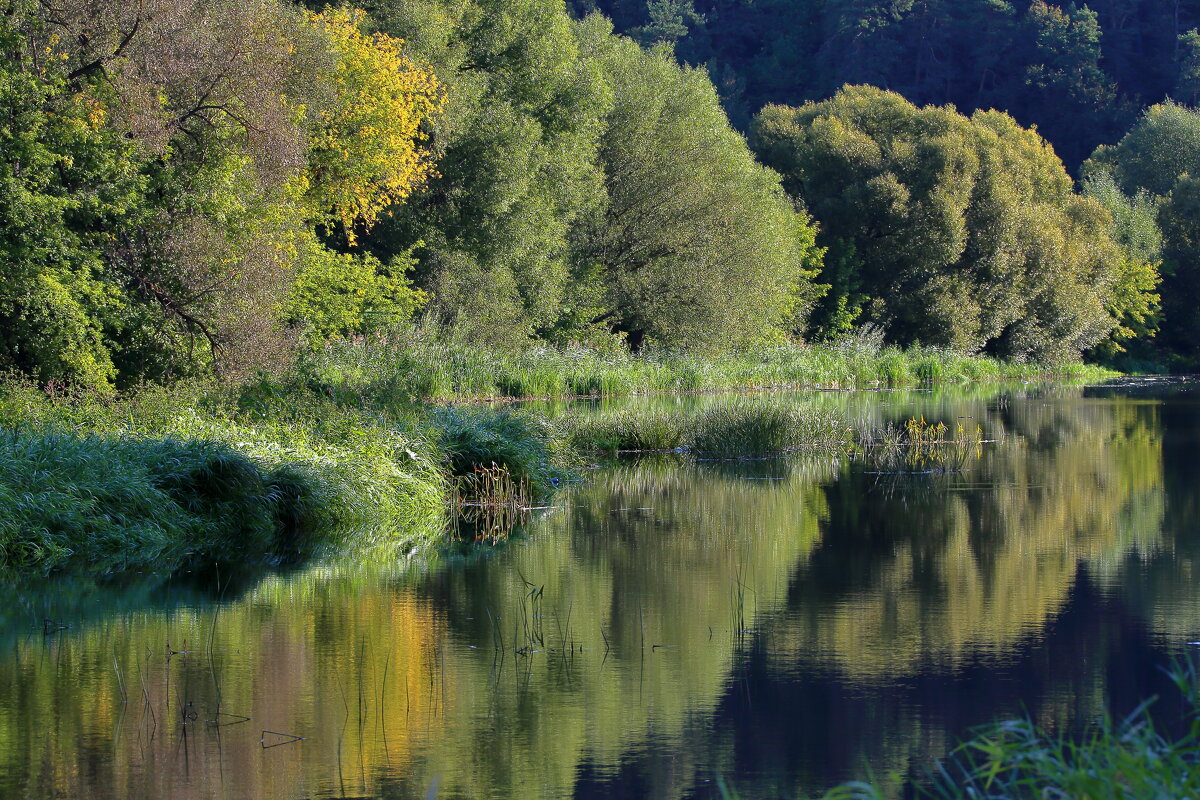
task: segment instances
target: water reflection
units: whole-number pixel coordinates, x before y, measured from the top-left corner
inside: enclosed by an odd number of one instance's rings
[[[268,577],[202,575],[104,585],[83,581],[0,589],[0,796],[183,797],[423,797],[435,782],[438,797],[711,797],[722,775],[746,798],[805,796],[870,769],[891,786],[937,759],[968,726],[1026,708],[1045,724],[1071,726],[1108,708],[1127,708],[1162,685],[1157,666],[1200,630],[1196,479],[1200,405],[1193,394],[1075,388],[960,395],[816,395],[795,401],[835,405],[863,426],[924,414],[927,419],[978,424],[992,441],[955,472],[881,475],[870,461],[832,457],[700,464],[668,460],[621,463],[558,498],[559,505],[508,545],[430,567],[322,565]]]

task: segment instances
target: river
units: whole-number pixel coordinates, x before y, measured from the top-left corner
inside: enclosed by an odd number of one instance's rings
[[[822,453],[752,461],[691,462],[675,457],[628,459],[590,471],[510,539],[494,547],[454,548],[433,563],[359,564],[336,560],[264,575],[217,568],[167,578],[127,575],[102,581],[61,576],[46,583],[0,588],[0,796],[108,798],[713,798],[721,780],[742,798],[807,798],[845,780],[871,777],[889,793],[927,770],[977,724],[1022,713],[1055,730],[1073,730],[1107,712],[1125,713],[1151,694],[1171,694],[1164,669],[1200,635],[1200,388],[1186,381],[1146,381],[1092,387],[1026,386],[951,392],[796,394],[786,401],[834,407],[861,427],[922,417],[980,431],[985,441],[955,463],[919,469],[883,469],[877,459]]]

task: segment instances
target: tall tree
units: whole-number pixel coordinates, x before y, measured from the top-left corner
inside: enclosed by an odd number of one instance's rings
[[[395,43],[359,34],[351,17],[340,12],[309,17],[278,0],[200,2],[169,0],[134,5],[95,0],[51,4],[16,1],[3,17],[5,89],[14,123],[0,134],[0,162],[9,164],[10,208],[0,225],[7,271],[30,279],[6,285],[10,339],[0,360],[42,378],[93,386],[202,371],[252,369],[288,355],[295,337],[283,324],[293,279],[307,258],[320,256],[312,225],[333,220],[367,224],[380,210],[371,198],[403,198],[428,170],[419,129],[440,103],[440,89],[427,72],[400,56]],[[25,324],[38,307],[70,327],[60,337],[38,334],[60,323]],[[38,217],[46,232],[21,243]],[[38,170],[26,168],[34,152]]]
[[[1200,207],[1200,185],[1192,175],[1200,175],[1200,112],[1171,102],[1150,107],[1115,146],[1100,148],[1084,166],[1084,172],[1094,180],[1111,176],[1127,195],[1149,194],[1157,205],[1159,221],[1162,227],[1163,273],[1161,340],[1164,346],[1194,364],[1200,354],[1200,315],[1196,310],[1200,302],[1200,230],[1196,222]]]
[[[562,0],[383,0],[370,10],[380,30],[404,39],[411,50],[430,63],[451,89],[445,115],[430,128],[431,142],[439,154],[438,172],[410,202],[396,211],[363,241],[383,260],[411,252],[416,258],[416,281],[432,295],[431,311],[468,333],[494,341],[521,342],[538,330],[554,326],[561,312],[568,278],[572,224],[602,196],[601,177],[596,161],[597,143],[609,98],[596,68],[580,56]]]
[[[666,46],[646,51],[630,40],[613,36],[608,21],[592,15],[578,27],[585,51],[602,66],[615,100],[606,118],[600,151],[608,203],[587,230],[580,266],[597,266],[603,277],[608,319],[636,345],[648,339],[670,346],[713,349],[772,335],[781,325],[802,327],[817,293],[812,281],[821,255],[814,245],[814,231],[782,190],[778,175],[756,163],[743,138],[731,128],[706,72],[680,66]]]

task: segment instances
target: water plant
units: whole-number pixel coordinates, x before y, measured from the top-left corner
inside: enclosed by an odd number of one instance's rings
[[[629,452],[668,451],[683,448],[688,436],[688,419],[680,413],[659,409],[636,410],[631,408],[615,412],[586,415],[575,415],[570,421],[570,437],[574,446],[584,450],[612,453]]]
[[[1187,658],[1174,666],[1169,674],[1182,695],[1186,711],[1184,728],[1175,736],[1164,731],[1149,713],[1158,698],[1152,698],[1118,721],[1106,715],[1079,736],[1044,730],[1027,717],[998,722],[980,729],[958,746],[944,763],[938,764],[924,782],[909,787],[920,797],[950,800],[989,798],[996,800],[1039,800],[1043,798],[1110,798],[1117,800],[1196,797],[1200,792],[1200,688],[1195,661]],[[851,782],[826,793],[826,800],[879,800],[885,795],[871,782]]]

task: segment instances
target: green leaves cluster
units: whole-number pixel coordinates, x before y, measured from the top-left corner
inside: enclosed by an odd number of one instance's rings
[[[382,4],[372,12],[380,29],[407,40],[450,86],[450,104],[431,135],[440,154],[439,175],[366,239],[369,250],[383,259],[410,251],[416,259],[415,281],[431,295],[430,312],[466,337],[516,346],[536,335],[559,341],[601,341],[614,332],[636,346],[652,341],[667,346],[710,348],[777,334],[785,319],[803,319],[816,292],[811,281],[820,257],[813,230],[780,189],[777,176],[755,164],[743,138],[731,129],[707,74],[680,66],[669,50],[644,51],[597,16],[575,25],[557,0],[416,0]]]
[[[756,163],[743,138],[731,128],[705,72],[679,67],[668,49],[643,50],[633,41],[612,36],[609,22],[595,15],[584,21],[579,34],[611,84],[614,100],[599,147],[608,202],[586,230],[582,256],[602,273],[608,314],[614,327],[636,342],[648,337],[668,346],[714,349],[764,336],[791,322],[805,320],[819,290],[813,284],[821,259],[813,228],[784,193],[778,175]]]
[[[1186,0],[1109,0],[1087,3],[1046,0],[758,0],[573,0],[570,4],[579,16],[598,10],[612,17],[618,30],[646,44],[669,41],[686,63],[707,66],[731,116],[740,127],[748,126],[752,115],[769,103],[798,105],[808,100],[829,98],[844,84],[869,84],[894,90],[917,104],[953,104],[968,114],[975,110],[1004,109],[1025,126],[1035,125],[1073,172],[1099,143],[1114,141],[1133,122],[1141,105],[1169,96],[1193,104],[1200,85],[1200,5]]]
[[[0,188],[0,262],[5,280],[0,281],[0,362],[17,367],[44,381],[57,379],[100,385],[114,378],[117,366],[106,343],[127,318],[128,299],[123,292],[103,279],[104,265],[98,253],[108,244],[112,228],[137,221],[144,180],[129,164],[130,145],[103,126],[104,114],[93,95],[69,92],[63,71],[43,57],[33,64],[23,51],[24,38],[12,15],[0,16]]]
[[[968,119],[950,107],[917,107],[894,93],[862,86],[844,88],[830,100],[801,107],[767,106],[754,123],[754,144],[764,161],[784,174],[787,190],[805,203],[821,226],[821,242],[828,246],[833,288],[813,321],[814,333],[835,333],[849,321],[883,325],[896,342],[934,344],[1021,360],[1060,360],[1075,357],[1117,331],[1120,318],[1144,319],[1154,305],[1155,269],[1124,250],[1113,237],[1113,216],[1096,200],[1078,195],[1060,161],[1043,139],[1001,112],[977,112]]]
[[[574,21],[562,0],[385,0],[369,10],[300,8],[278,0],[165,0],[151,7],[96,2],[61,10],[29,0],[9,0],[0,22],[0,256],[7,279],[0,288],[0,364],[50,382],[101,389],[209,372],[232,376],[291,362],[299,346],[379,331],[422,311],[462,339],[516,349],[531,341],[714,351],[797,336],[839,336],[864,323],[886,326],[890,339],[1023,359],[1060,359],[1154,332],[1157,236],[1158,183],[1139,196],[1123,177],[1093,179],[1082,197],[1045,141],[998,111],[962,116],[951,107],[919,107],[882,90],[851,86],[824,103],[766,107],[753,129],[761,164],[721,107],[738,76],[683,66],[677,55],[719,10],[683,0],[656,2],[632,32],[650,47],[619,35],[599,13]],[[1098,63],[1097,15],[1038,2],[1008,22],[1037,28],[1038,62],[1022,78],[1060,105],[1113,96]],[[916,3],[827,2],[818,10],[833,62],[859,54],[864,71],[887,66],[878,37],[911,19]],[[1190,236],[1187,216],[1175,215],[1163,253]],[[639,17],[637,2],[616,14],[626,27]],[[1150,154],[1146,170],[1169,161]]]
[[[1200,180],[1192,176],[1200,176],[1200,111],[1169,102],[1150,107],[1116,145],[1099,148],[1083,168],[1089,183],[1130,199],[1137,214],[1117,217],[1119,223],[1128,218],[1123,227],[1132,231],[1125,236],[1138,241],[1142,249],[1157,247],[1161,250],[1163,278],[1160,346],[1194,364],[1200,339],[1200,240]],[[1162,233],[1154,240],[1151,230],[1156,222]]]

